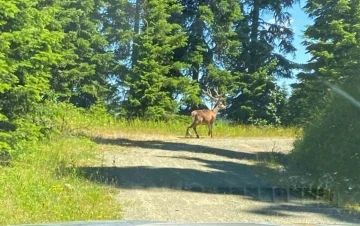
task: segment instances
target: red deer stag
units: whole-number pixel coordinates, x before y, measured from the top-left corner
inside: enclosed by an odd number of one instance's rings
[[[208,87],[207,91],[203,90],[203,92],[209,96],[216,103],[214,108],[211,110],[195,110],[191,112],[191,117],[193,118],[193,122],[192,123],[187,129],[185,137],[186,138],[191,135],[189,131],[190,127],[191,129],[192,127],[196,134],[197,138],[199,138],[196,128],[199,125],[207,125],[209,130],[207,134],[211,136],[212,139],[212,132],[213,124],[216,119],[217,114],[220,109],[225,109],[226,107],[224,104],[225,98],[220,95],[219,94],[217,89],[214,89],[215,93],[216,93],[216,97],[213,96],[209,88]]]

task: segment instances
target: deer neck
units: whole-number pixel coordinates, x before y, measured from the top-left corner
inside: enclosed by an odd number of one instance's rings
[[[215,114],[215,116],[218,112],[220,108],[219,109],[218,103],[212,110]]]

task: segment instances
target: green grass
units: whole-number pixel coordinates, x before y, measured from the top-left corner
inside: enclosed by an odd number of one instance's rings
[[[136,119],[131,121],[115,119],[108,115],[103,108],[95,108],[89,112],[64,104],[46,106],[42,111],[46,113],[46,117],[43,117],[44,123],[57,132],[49,134],[51,140],[43,143],[38,141],[20,142],[17,153],[10,166],[0,166],[0,225],[85,220],[122,219],[122,207],[116,199],[117,189],[88,181],[75,170],[76,166],[89,165],[97,161],[96,157],[100,151],[96,145],[87,138],[75,135],[84,132],[94,134],[129,134],[138,135],[155,134],[184,137],[186,129],[191,123],[191,117],[179,117],[159,122]],[[214,138],[229,137],[294,137],[300,134],[300,130],[294,127],[287,128],[279,127],[263,127],[239,125],[232,125],[224,121],[218,120],[215,124],[213,130]],[[201,137],[207,137],[207,126],[199,126],[198,131]]]
[[[184,120],[162,121],[154,122],[156,121],[146,121],[139,119],[129,121],[125,120],[111,120],[94,126],[90,131],[95,131],[99,133],[119,132],[133,134],[149,134],[170,135],[182,137],[185,136],[186,130],[193,120],[189,117]],[[243,125],[234,125],[218,120],[213,127],[213,138],[246,137],[295,137],[301,135],[302,132],[300,128],[292,127],[259,126]],[[198,132],[201,137],[207,137],[208,128],[205,124],[197,127]],[[190,132],[195,136],[194,132],[191,128]]]
[[[12,162],[10,167],[0,167],[0,185],[1,189],[0,198],[0,224],[19,224],[30,223],[53,222],[77,220],[121,219],[122,214],[120,205],[115,200],[116,192],[114,188],[102,186],[87,181],[79,176],[75,170],[68,170],[73,166],[93,162],[97,151],[95,145],[87,139],[78,137],[72,137],[58,136],[53,138],[51,142],[28,147],[27,153],[20,156]]]
[[[50,120],[56,125],[55,128],[63,132],[88,132],[90,131],[98,133],[112,133],[116,132],[120,133],[141,134],[149,134],[170,135],[183,137],[185,135],[187,127],[192,123],[192,118],[189,116],[170,116],[164,121],[147,121],[138,118],[133,120],[116,119],[107,114],[104,108],[96,106],[88,111],[80,110],[64,104],[65,105],[51,105],[51,109],[54,109],[51,115],[56,115],[55,119]],[[213,126],[213,137],[294,137],[302,135],[302,129],[295,127],[269,126],[257,126],[237,124],[230,123],[224,120],[218,119]],[[207,136],[208,129],[206,125],[202,125],[197,128],[200,136],[205,137]],[[192,128],[190,133],[194,134]]]

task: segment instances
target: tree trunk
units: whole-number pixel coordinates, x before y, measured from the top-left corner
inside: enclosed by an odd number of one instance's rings
[[[258,67],[257,62],[257,51],[258,33],[259,26],[260,6],[260,0],[254,0],[252,13],[252,22],[251,26],[250,43],[251,41],[250,58],[249,73],[253,73],[257,71]]]
[[[140,30],[140,23],[141,15],[140,17],[142,2],[144,0],[136,0],[135,10],[134,25],[134,29],[135,39],[133,40],[132,49],[132,54],[131,58],[132,62],[132,67],[137,63],[138,57],[138,52],[139,52],[137,44],[137,35],[139,34]]]

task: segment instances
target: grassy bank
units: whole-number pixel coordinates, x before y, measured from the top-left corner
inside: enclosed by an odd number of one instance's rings
[[[132,120],[121,119],[117,119],[108,115],[105,109],[100,106],[95,106],[89,111],[82,111],[66,105],[62,106],[54,105],[52,114],[57,116],[52,120],[58,130],[75,133],[82,131],[102,134],[103,133],[110,133],[119,132],[133,134],[143,134],[154,133],[162,135],[185,136],[187,127],[192,123],[192,118],[189,116],[171,116],[163,121],[157,121],[145,120],[137,118]],[[215,123],[213,129],[213,136],[216,137],[295,137],[302,134],[302,129],[295,127],[269,126],[242,125],[242,124],[233,123],[219,119]],[[208,127],[204,125],[202,125],[197,128],[200,136],[207,136]],[[194,134],[193,129],[190,133]]]
[[[154,133],[164,135],[171,135],[181,137],[185,136],[186,130],[191,123],[192,122],[190,117],[181,120],[163,121],[156,122],[154,121],[146,121],[139,119],[135,119],[130,121],[126,120],[111,120],[106,126],[102,125],[98,125],[87,131],[90,131],[98,133],[111,133],[119,131],[131,134],[141,134]],[[225,137],[223,138],[236,137],[295,137],[301,134],[301,129],[294,127],[257,126],[236,124],[232,124],[219,120],[214,124],[213,131],[213,136],[218,138]],[[207,136],[208,129],[206,125],[202,125],[197,127],[197,130],[200,136],[205,137]],[[194,132],[191,128],[190,132],[195,136]]]
[[[0,167],[0,185],[1,189],[0,198],[0,224],[14,224],[67,221],[78,220],[115,219],[121,219],[121,208],[114,198],[116,194],[115,190],[109,187],[104,187],[87,181],[78,176],[77,172],[69,170],[67,167],[93,161],[97,152],[95,145],[88,140],[89,139],[59,135],[47,142],[42,144],[30,145],[26,147],[27,153],[20,156],[12,162],[10,167]]]

